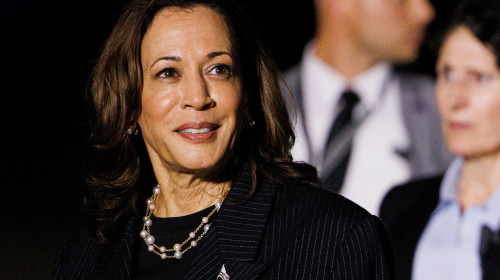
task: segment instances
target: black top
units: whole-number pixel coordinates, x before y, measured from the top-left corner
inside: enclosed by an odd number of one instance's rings
[[[138,279],[143,280],[170,279],[168,280],[182,279],[189,267],[196,253],[198,246],[190,249],[179,259],[171,258],[163,259],[156,254],[147,250],[147,244],[141,239],[139,243],[138,260],[139,269],[138,272]],[[150,228],[150,232],[156,239],[155,244],[159,246],[164,246],[171,249],[175,243],[183,243],[188,237],[189,233],[193,231],[200,225],[202,218],[208,215],[214,209],[214,205],[208,208],[196,213],[180,217],[166,218],[150,217],[153,223]],[[197,232],[197,238],[203,231],[203,227]],[[186,244],[183,249],[190,245],[190,241]],[[173,255],[173,252],[167,252],[166,255]],[[213,215],[209,222],[214,219]],[[200,243],[204,242],[202,237]]]

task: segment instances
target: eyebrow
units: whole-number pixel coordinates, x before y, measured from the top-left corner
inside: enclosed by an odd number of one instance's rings
[[[157,59],[152,63],[150,68],[152,68],[158,61],[163,60],[168,60],[177,62],[181,60],[181,58],[177,56],[164,56],[166,57],[161,57]]]
[[[232,59],[232,55],[228,52],[222,51],[218,51],[220,52],[213,52],[208,54],[207,57],[211,59],[215,57],[223,55],[227,55],[231,57]]]
[[[164,60],[168,60],[177,62],[181,60],[181,58],[177,56],[164,56],[166,57],[161,57],[157,59],[152,63],[150,68],[151,68],[159,61]],[[213,52],[208,54],[207,57],[210,59],[212,59],[218,56],[225,55],[227,55],[231,57],[232,59],[232,57],[231,53],[223,51],[218,51],[220,52]]]

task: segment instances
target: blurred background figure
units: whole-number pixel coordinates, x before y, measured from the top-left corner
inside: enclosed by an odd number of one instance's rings
[[[297,141],[292,152],[295,160],[302,160],[317,166],[326,188],[337,191],[365,208],[373,214],[377,214],[380,203],[389,188],[415,177],[442,172],[449,162],[439,126],[439,116],[435,105],[432,80],[425,77],[395,72],[392,65],[411,62],[417,58],[420,46],[424,39],[427,25],[434,17],[434,9],[428,0],[316,0],[315,4],[316,16],[316,33],[312,40],[305,48],[301,63],[286,72],[287,83],[296,99],[292,106],[295,111]]]
[[[380,214],[387,226],[394,243],[397,279],[500,279],[500,237],[498,233],[500,222],[500,34],[500,2],[492,0],[480,1],[464,1],[459,8],[450,26],[444,34],[436,68],[438,75],[436,95],[442,121],[442,127],[448,148],[456,157],[443,176],[415,181],[391,190],[383,201]]]

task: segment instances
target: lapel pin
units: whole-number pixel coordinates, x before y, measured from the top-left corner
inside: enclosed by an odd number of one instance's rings
[[[230,277],[229,276],[226,271],[225,266],[223,265],[219,274],[216,279],[217,280],[229,280]]]

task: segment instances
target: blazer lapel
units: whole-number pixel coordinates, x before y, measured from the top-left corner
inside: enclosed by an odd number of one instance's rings
[[[251,187],[251,179],[245,170],[238,180],[233,184],[224,204],[217,214],[212,230],[210,230],[198,251],[197,256],[184,279],[216,279],[220,275],[220,279],[224,279],[221,272],[224,265],[225,274],[232,280],[249,280],[257,278],[261,273],[265,271],[266,265],[257,261],[258,252],[264,233],[270,212],[276,193],[276,186],[269,184],[263,184],[250,199],[246,199]],[[246,201],[242,203],[233,203],[238,201]]]

